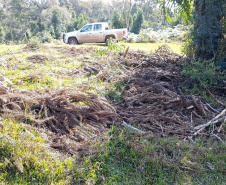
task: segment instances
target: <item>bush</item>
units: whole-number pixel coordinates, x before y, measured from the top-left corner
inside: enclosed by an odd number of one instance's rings
[[[182,53],[184,54],[189,58],[194,58],[195,56],[195,52],[196,48],[193,42],[193,38],[190,37],[192,36],[188,36],[187,41],[182,48]]]
[[[131,32],[136,33],[134,34],[139,34],[140,30],[141,30],[141,26],[144,20],[143,15],[144,14],[140,11],[139,11],[137,16],[135,20],[134,19],[133,24]]]
[[[187,34],[188,26],[177,25],[177,26],[173,28],[169,28],[161,30],[155,31],[151,28],[143,29],[140,33],[140,34],[129,33],[127,37],[127,42],[138,42],[140,43],[145,42],[152,42],[150,43],[158,42],[162,42],[181,41],[185,41],[187,37]]]
[[[53,38],[49,32],[47,31],[43,31],[45,32],[41,32],[37,34],[38,37],[40,42],[43,43],[47,42],[51,42],[53,39]]]
[[[110,52],[117,53],[121,53],[125,51],[125,47],[127,47],[123,44],[119,43],[114,39],[110,38],[110,41],[109,41],[107,49],[105,48],[97,48],[95,51],[95,53],[101,55],[101,56],[105,55]]]
[[[199,88],[203,86],[202,84],[206,85],[204,86],[208,88],[209,88],[217,84],[219,80],[225,79],[226,75],[226,72],[224,71],[220,71],[219,67],[216,66],[214,61],[212,60],[199,61],[201,60],[188,64],[187,62],[184,66],[182,73],[183,74],[190,76],[191,80],[192,81],[190,81],[193,86]]]
[[[154,34],[149,33],[142,31],[141,32],[138,36],[137,42],[140,43],[155,43],[157,39],[154,35]]]
[[[41,43],[38,37],[36,36],[32,37],[29,39],[29,40],[28,44],[32,46],[31,47],[35,49],[39,49],[41,44]]]
[[[110,38],[110,40],[108,44],[108,49],[111,51],[118,52],[116,53],[121,53],[125,51],[125,45],[117,42],[115,39]]]
[[[122,20],[120,18],[119,12],[117,11],[115,11],[112,18],[112,28],[116,28],[115,29],[119,28],[123,28],[124,27],[123,24]]]

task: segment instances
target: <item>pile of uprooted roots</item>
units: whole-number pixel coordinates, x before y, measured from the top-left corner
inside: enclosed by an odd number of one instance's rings
[[[78,89],[72,89],[66,88],[62,90],[43,90],[32,92],[28,91],[2,94],[0,98],[0,113],[7,117],[15,119],[22,122],[27,123],[25,127],[34,126],[41,129],[41,132],[45,132],[47,135],[47,140],[51,141],[51,146],[65,151],[71,153],[82,149],[82,145],[87,143],[91,139],[99,135],[108,128],[108,124],[113,124],[116,117],[116,112],[114,108],[108,104],[105,99],[93,94],[78,91]]]
[[[33,62],[34,63],[38,63],[46,61],[53,61],[53,58],[45,54],[34,54],[32,55],[28,57],[27,56],[27,60]]]
[[[226,109],[216,109],[209,104],[201,97],[190,95],[184,95],[180,89],[184,80],[180,74],[180,68],[173,66],[164,71],[163,68],[154,67],[150,67],[137,69],[131,77],[125,80],[127,87],[125,91],[123,100],[115,105],[116,109],[122,120],[131,125],[136,125],[142,130],[155,135],[165,136],[174,135],[181,137],[189,137],[190,139],[198,133],[205,135],[213,135],[220,138],[224,138],[225,136],[224,130],[222,124],[222,120],[226,119]],[[214,126],[212,130],[204,129],[210,125]],[[209,123],[207,125],[202,123]],[[220,116],[216,117],[219,113]]]
[[[126,54],[126,58],[124,60],[124,64],[128,66],[139,67],[144,67],[153,66],[157,67],[167,65],[170,63],[174,64],[176,63],[180,63],[182,57],[183,56],[176,53],[174,53],[170,47],[166,45],[162,45],[164,46],[160,46],[155,53],[149,54],[145,53],[141,51],[137,52],[138,51],[130,51]]]

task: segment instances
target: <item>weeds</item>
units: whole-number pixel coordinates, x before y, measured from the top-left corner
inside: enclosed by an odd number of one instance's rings
[[[49,152],[47,148],[43,145],[44,141],[41,135],[36,131],[28,132],[21,126],[11,120],[3,119],[4,125],[0,130],[1,131],[0,150],[0,182],[11,184],[30,184],[34,183],[49,184],[65,184],[66,182],[70,184],[176,184],[181,184],[185,183],[190,184],[222,184],[226,180],[224,174],[226,158],[224,154],[226,151],[224,143],[218,143],[214,140],[197,140],[196,145],[185,142],[175,138],[154,138],[150,136],[146,138],[131,134],[129,130],[123,130],[113,127],[109,132],[104,141],[96,140],[93,147],[97,149],[97,153],[92,156],[87,156],[80,162],[74,162],[71,158],[63,159]]]
[[[219,71],[219,67],[216,67],[214,61],[208,60],[204,61],[197,61],[190,65],[191,64],[185,64],[183,69],[182,74],[189,75],[195,84],[200,84],[199,79],[201,80],[203,84],[207,87],[212,87],[210,86],[216,85],[219,80],[224,78],[225,77],[221,75],[223,74]]]
[[[110,52],[119,54],[125,51],[125,47],[127,46],[123,45],[125,44],[119,43],[114,39],[110,38],[107,48],[96,48],[95,53],[100,55],[103,56]]]
[[[184,91],[187,92],[194,94],[199,94],[206,98],[209,102],[216,103],[205,90],[203,92],[203,89],[208,88],[210,88],[217,85],[220,81],[225,80],[226,80],[226,71],[224,70],[220,70],[220,68],[216,66],[214,61],[212,60],[205,60],[203,61],[196,61],[192,63],[186,63],[184,64],[182,74],[186,75],[190,78],[189,83],[187,85],[189,88],[184,87]]]
[[[213,140],[207,142],[203,140],[199,140],[196,146],[189,143],[181,141],[175,138],[165,138],[159,139],[150,137],[144,138],[137,135],[133,135],[127,130],[122,131],[121,129],[113,128],[109,132],[109,138],[111,138],[104,146],[103,143],[97,143],[95,147],[99,149],[99,153],[94,157],[86,159],[82,166],[89,169],[93,172],[86,173],[86,178],[92,178],[96,184],[176,184],[174,183],[181,184],[185,183],[190,184],[221,184],[226,180],[223,174],[224,172],[225,160],[226,158],[223,154],[225,150],[225,146],[222,143],[218,144],[212,145]],[[102,147],[106,147],[103,151]]]
[[[38,37],[36,36],[32,37],[31,37],[28,42],[27,47],[26,45],[25,49],[32,50],[36,50],[40,48],[41,44],[41,43]]]
[[[123,95],[125,90],[126,84],[124,84],[121,82],[118,82],[114,83],[112,87],[108,90],[106,91],[104,95],[106,96],[104,97],[106,97],[113,102],[117,102],[121,100],[122,100]]]
[[[125,45],[117,42],[115,39],[110,38],[109,44],[108,45],[108,49],[111,51],[113,51],[117,53],[121,53],[125,51]]]

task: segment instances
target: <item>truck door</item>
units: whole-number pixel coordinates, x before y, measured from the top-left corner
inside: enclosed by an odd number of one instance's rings
[[[92,36],[92,41],[95,42],[104,42],[103,37],[103,31],[102,26],[104,25],[100,24],[94,24]]]
[[[91,43],[92,41],[92,25],[87,25],[83,27],[78,34],[78,42],[81,43]]]

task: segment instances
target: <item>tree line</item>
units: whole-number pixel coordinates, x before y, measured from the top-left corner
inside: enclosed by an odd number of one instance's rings
[[[157,5],[157,0],[111,0],[106,1],[102,0],[92,0],[88,1],[80,0],[0,0],[0,43],[15,42],[13,43],[25,42],[32,37],[36,37],[43,42],[47,42],[52,38],[59,39],[63,32],[67,32],[80,29],[84,25],[90,22],[109,22],[112,28],[128,28],[130,32],[139,33],[141,27],[146,28],[151,27],[154,29],[159,29],[166,25],[165,18],[161,9]]]

